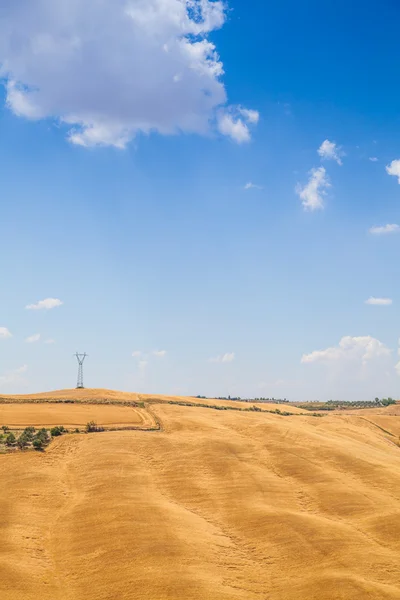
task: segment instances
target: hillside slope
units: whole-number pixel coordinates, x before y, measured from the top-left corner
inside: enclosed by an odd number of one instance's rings
[[[299,415],[290,417],[163,404],[151,406],[163,425],[163,432],[114,432],[99,434],[66,436],[54,442],[44,454],[26,453],[0,456],[0,597],[4,600],[112,600],[234,600],[398,600],[400,596],[400,450],[397,437],[399,417],[382,414],[329,414],[322,418]],[[385,431],[374,421],[374,417],[385,420]]]

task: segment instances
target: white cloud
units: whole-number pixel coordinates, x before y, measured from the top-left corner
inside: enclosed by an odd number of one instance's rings
[[[244,190],[248,190],[252,189],[261,190],[263,189],[263,186],[258,185],[251,182],[245,183]]]
[[[84,0],[39,0],[21,1],[3,2],[0,24],[0,75],[6,82],[7,104],[16,115],[30,119],[53,118],[69,126],[68,137],[71,143],[83,146],[108,145],[123,149],[138,133],[157,132],[164,135],[186,132],[207,135],[215,124],[220,132],[240,143],[250,140],[249,124],[257,124],[259,117],[258,112],[238,106],[235,110],[227,105],[227,95],[222,79],[224,69],[215,45],[208,38],[209,34],[224,25],[227,12],[226,3],[219,0]]]
[[[249,109],[244,109],[246,108],[239,107],[238,109],[239,113],[243,116],[248,123],[253,124],[258,124],[260,116],[258,111]]]
[[[132,357],[138,358],[142,356],[142,352],[140,351],[135,351],[133,352],[132,353]]]
[[[400,185],[400,160],[394,160],[389,164],[391,165],[386,166],[386,170],[389,175],[394,176],[398,178],[398,182]]]
[[[5,327],[0,327],[0,339],[4,339],[11,338],[12,336],[11,332]]]
[[[232,115],[228,113],[222,113],[218,120],[218,128],[221,133],[226,136],[229,137],[236,142],[240,144],[250,141],[251,137],[250,131],[248,127],[241,118],[237,118]]]
[[[41,335],[39,334],[35,334],[25,339],[25,342],[28,343],[35,343],[39,341],[41,337]]]
[[[339,165],[343,165],[341,158],[345,155],[341,147],[336,145],[337,144],[328,140],[325,140],[318,149],[318,153],[320,157],[324,160],[332,160],[336,161]]]
[[[28,369],[27,365],[24,365],[14,370],[9,372],[5,375],[4,376],[0,376],[0,386],[3,386],[18,383],[21,381],[21,375],[27,371]]]
[[[167,352],[164,350],[156,350],[158,351],[153,351],[153,354],[154,356],[162,358],[166,356]]]
[[[396,233],[400,232],[400,226],[397,224],[388,224],[384,226],[380,226],[372,227],[369,231],[370,233],[376,235],[383,235],[392,233]]]
[[[220,355],[214,358],[210,358],[210,362],[217,363],[229,363],[234,361],[235,357],[235,353],[231,352],[233,353],[225,353],[224,355]]]
[[[371,157],[368,159],[372,162],[377,162],[380,160],[376,157]]]
[[[326,170],[323,166],[318,168],[313,168],[310,172],[310,177],[308,182],[303,188],[299,183],[296,188],[296,192],[302,201],[303,209],[312,211],[324,208],[324,198],[326,195],[326,189],[330,187],[330,184],[326,174]]]
[[[64,304],[61,300],[52,298],[47,298],[47,299],[39,301],[39,302],[35,304],[27,305],[25,308],[28,310],[49,310],[60,306]]]
[[[313,353],[302,355],[301,363],[305,364],[320,363],[329,364],[343,362],[358,362],[364,366],[370,361],[378,358],[391,356],[391,351],[382,342],[370,336],[356,337],[347,336],[342,338],[338,346],[312,352]]]
[[[45,340],[44,343],[50,345],[57,343],[55,341],[55,340],[50,338],[50,339]]]
[[[389,306],[393,304],[393,303],[392,299],[388,298],[384,298],[370,297],[369,299],[365,301],[365,304],[377,306]]]

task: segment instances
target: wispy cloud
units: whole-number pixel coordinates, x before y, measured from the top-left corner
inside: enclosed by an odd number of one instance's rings
[[[389,306],[393,304],[393,300],[389,298],[384,298],[370,297],[369,299],[365,301],[365,304],[369,305],[378,306]]]
[[[234,361],[235,359],[235,353],[233,352],[231,353],[226,353],[210,359],[210,362],[215,363],[229,363]]]
[[[140,351],[135,351],[133,352],[132,353],[132,357],[137,358],[141,357],[143,353]]]
[[[0,339],[4,339],[11,338],[12,336],[11,332],[5,327],[0,327]]]
[[[155,350],[154,352],[153,350],[153,355],[157,357],[161,358],[165,357],[167,353],[166,350]]]
[[[386,165],[386,170],[389,175],[394,176],[398,178],[398,182],[400,185],[400,160],[393,160],[387,167]]]
[[[44,343],[50,345],[57,343],[55,341],[55,340],[50,338],[50,339],[45,340]]]
[[[21,381],[21,375],[23,375],[28,369],[28,365],[24,365],[14,370],[7,373],[5,374],[7,375],[0,376],[0,386],[18,383]]]
[[[296,192],[302,201],[302,203],[304,210],[314,211],[319,210],[324,208],[324,198],[327,192],[326,191],[331,185],[326,174],[326,170],[324,167],[314,168],[310,171],[309,182],[304,187],[299,184],[296,187]]]
[[[374,235],[383,235],[400,232],[400,226],[397,224],[388,224],[384,226],[377,226],[370,228],[369,233],[373,234]]]
[[[260,115],[258,111],[244,108],[243,107],[239,107],[238,109],[239,113],[243,116],[248,123],[253,124],[258,124]]]
[[[35,343],[39,341],[40,341],[41,335],[39,334],[35,334],[25,339],[25,342],[28,343]]]
[[[372,162],[377,162],[380,160],[376,157],[371,157],[368,159]]]
[[[332,142],[327,139],[321,145],[318,150],[319,156],[324,160],[333,160],[337,162],[337,164],[342,165],[343,163],[341,159],[345,155],[341,147],[334,142]]]
[[[263,190],[263,186],[255,184],[251,182],[245,183],[244,190],[249,190],[253,189],[258,190]]]
[[[53,309],[62,305],[63,305],[63,302],[59,299],[52,298],[48,298],[38,302],[35,304],[31,304],[24,307],[28,310],[48,310]]]

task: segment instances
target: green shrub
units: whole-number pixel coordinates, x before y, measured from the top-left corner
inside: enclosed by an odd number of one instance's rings
[[[34,441],[39,441],[43,444],[41,445],[45,445],[49,443],[49,436],[47,430],[44,428],[37,432],[35,436]]]
[[[15,435],[11,432],[7,435],[5,444],[10,447],[11,446],[15,445],[16,441]]]
[[[22,433],[19,437],[17,441],[17,443],[18,447],[22,450],[27,447],[27,446],[29,442],[29,438],[24,434],[26,433]]]
[[[36,430],[35,429],[34,427],[28,427],[24,430],[23,434],[26,438],[28,441],[32,441]]]
[[[52,437],[56,437],[60,436],[64,433],[66,433],[66,431],[64,427],[62,426],[55,426],[57,427],[53,427],[50,431],[50,433]]]
[[[39,451],[43,450],[45,444],[41,438],[35,438],[33,442],[33,446],[35,450]]]

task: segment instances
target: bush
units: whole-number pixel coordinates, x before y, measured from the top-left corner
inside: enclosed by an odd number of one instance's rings
[[[22,433],[18,439],[17,442],[18,447],[22,450],[28,446],[29,440],[25,433]]]
[[[44,428],[40,430],[36,433],[35,440],[39,440],[44,445],[49,443],[49,438],[47,430]]]
[[[5,444],[10,447],[11,446],[15,445],[16,441],[15,435],[11,432],[7,435]]]
[[[44,445],[45,445],[42,439],[40,438],[36,438],[33,442],[33,446],[35,450],[39,451],[43,450]]]
[[[389,399],[382,399],[381,403],[382,403],[383,406],[395,405],[396,403],[396,401],[391,398],[387,398]]]
[[[5,433],[9,432],[9,427],[4,425],[2,427],[3,432]]]
[[[52,437],[56,437],[60,436],[64,433],[66,433],[66,431],[64,427],[62,426],[56,426],[58,427],[53,427],[50,431],[50,433]]]
[[[35,429],[34,427],[26,427],[22,435],[24,435],[28,441],[32,441],[36,430]]]
[[[103,427],[99,427],[96,422],[92,421],[91,421],[86,424],[86,428],[85,429],[87,433],[97,432],[101,432],[105,430],[104,429]]]

